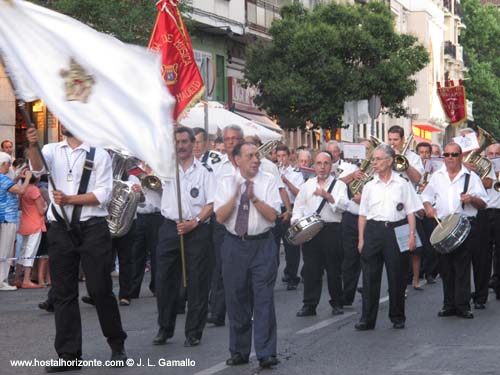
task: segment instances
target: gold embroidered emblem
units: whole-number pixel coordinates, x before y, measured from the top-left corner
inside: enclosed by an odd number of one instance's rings
[[[172,85],[177,83],[178,75],[178,64],[174,64],[172,65],[162,65],[162,74],[164,81],[167,85]]]
[[[62,69],[60,71],[60,76],[64,79],[64,83],[67,101],[80,101],[86,104],[92,91],[92,87],[95,83],[93,76],[89,75],[81,65],[77,63],[75,59],[71,56],[68,70]]]

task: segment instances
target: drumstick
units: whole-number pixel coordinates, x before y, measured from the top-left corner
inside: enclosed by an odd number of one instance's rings
[[[456,212],[460,206],[461,204],[462,206],[462,202],[460,201],[459,203],[454,209],[450,215],[451,216],[453,216]],[[468,188],[467,192],[463,193],[464,194],[468,194],[469,190]]]
[[[441,229],[443,229],[443,227],[440,220],[439,220],[437,216],[434,216],[434,218]]]

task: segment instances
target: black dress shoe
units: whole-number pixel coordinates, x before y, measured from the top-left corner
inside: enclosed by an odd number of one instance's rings
[[[426,279],[427,284],[436,284],[436,282],[435,277],[431,276],[428,276]]]
[[[232,357],[227,360],[226,361],[226,365],[231,366],[236,366],[246,364],[248,363],[248,359],[243,358],[239,353],[236,353],[231,355],[231,356]]]
[[[77,366],[75,362],[69,362],[77,360],[77,358],[61,358],[65,360],[66,360],[67,365],[62,365],[46,366],[45,368],[45,372],[48,373],[53,373],[64,372],[68,371],[81,370],[81,366]]]
[[[314,307],[310,306],[303,306],[296,314],[297,317],[316,316],[316,311]]]
[[[298,286],[298,283],[288,283],[287,286],[287,290],[296,290]]]
[[[207,323],[213,324],[213,325],[218,327],[223,326],[225,326],[225,324],[224,320],[220,320],[215,317],[211,316],[207,318]]]
[[[360,322],[356,323],[355,326],[354,326],[356,330],[361,331],[373,330],[375,327],[375,325],[374,324],[370,324],[364,322]]]
[[[460,312],[457,312],[456,316],[466,319],[473,319],[474,317],[474,316],[472,312],[468,310]]]
[[[262,368],[269,368],[278,364],[279,362],[276,357],[277,356],[267,356],[269,357],[264,357],[260,359],[259,360],[259,366]]]
[[[344,314],[344,312],[342,308],[337,306],[333,306],[335,307],[332,307],[332,315],[340,315]]]
[[[283,276],[281,280],[283,283],[289,283],[291,280],[292,279],[288,276]]]
[[[403,322],[395,322],[397,323],[393,323],[393,328],[396,329],[404,329],[405,327],[405,323]]]
[[[110,357],[112,367],[125,367],[126,365],[127,355],[124,348],[122,348],[118,350],[112,350],[111,359]]]
[[[166,341],[169,337],[166,328],[160,328],[156,336],[153,340],[153,345],[161,345],[165,344]]]
[[[356,289],[358,293],[362,294],[363,292],[363,288],[361,287],[357,287],[357,289]]]
[[[38,306],[39,308],[48,312],[54,312],[54,306],[47,301],[45,301],[38,304]]]
[[[446,309],[442,308],[438,313],[439,318],[440,317],[444,317],[455,316],[456,314],[456,310],[454,309]]]
[[[95,301],[92,297],[88,296],[83,296],[81,299],[81,301],[87,304],[94,305],[95,307]]]
[[[192,347],[196,346],[200,344],[200,339],[192,337],[187,337],[184,343],[184,347]]]
[[[485,304],[481,303],[476,303],[478,302],[474,303],[474,308],[477,310],[484,309],[486,308]]]

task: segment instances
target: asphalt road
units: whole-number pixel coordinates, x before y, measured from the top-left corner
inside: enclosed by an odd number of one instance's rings
[[[317,317],[296,318],[295,313],[301,307],[302,286],[296,291],[286,291],[285,285],[280,282],[281,271],[275,289],[275,296],[278,324],[278,358],[281,364],[270,370],[261,370],[256,359],[252,357],[249,364],[233,368],[224,365],[228,355],[228,327],[207,327],[200,346],[192,348],[184,348],[184,315],[178,317],[176,335],[165,346],[153,346],[151,342],[157,331],[155,298],[144,288],[140,299],[132,301],[131,307],[120,307],[124,326],[128,334],[126,349],[133,364],[126,368],[87,367],[77,374],[204,374],[249,374],[264,373],[281,374],[404,375],[453,375],[500,374],[500,303],[492,294],[485,310],[475,311],[475,320],[465,320],[457,317],[437,318],[437,311],[441,308],[442,294],[441,283],[426,285],[424,291],[409,290],[406,307],[407,321],[405,330],[394,330],[387,316],[387,293],[384,279],[377,327],[374,331],[356,332],[353,325],[358,321],[361,303],[359,294],[352,309],[346,309],[343,316],[331,316],[325,286]],[[53,347],[54,333],[54,315],[38,309],[37,304],[46,298],[47,289],[0,292],[0,374],[41,374],[45,372],[41,366],[13,367],[10,360],[47,360],[56,357]],[[97,316],[92,306],[81,304],[84,360],[109,360],[110,351],[98,325]],[[184,367],[166,367],[176,360],[190,366]],[[85,285],[81,283],[81,295],[85,294]]]

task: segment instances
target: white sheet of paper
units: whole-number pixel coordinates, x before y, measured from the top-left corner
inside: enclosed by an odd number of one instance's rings
[[[479,144],[476,136],[475,133],[469,133],[463,136],[454,137],[453,140],[455,143],[459,144],[462,150],[462,152],[466,152],[474,150],[479,148]]]
[[[394,228],[395,233],[397,242],[401,253],[409,250],[408,242],[409,234],[410,229],[409,224],[405,224],[398,227]],[[422,243],[420,238],[419,237],[418,233],[416,233],[416,246],[417,248],[422,246]]]
[[[351,159],[364,160],[366,157],[366,147],[362,144],[344,144],[343,147],[344,159]]]
[[[496,173],[500,172],[500,157],[492,159],[489,160],[492,162],[492,167],[495,172]]]
[[[431,173],[433,173],[440,169],[444,164],[444,159],[440,157],[432,157],[431,160]]]

